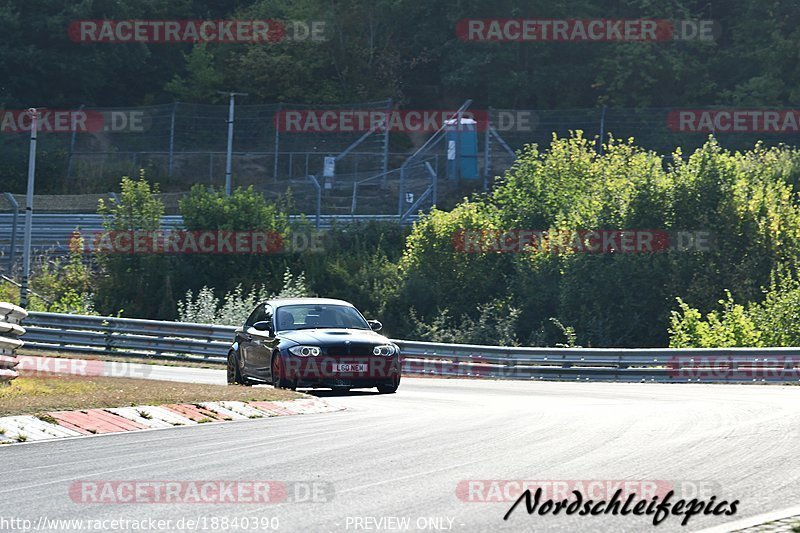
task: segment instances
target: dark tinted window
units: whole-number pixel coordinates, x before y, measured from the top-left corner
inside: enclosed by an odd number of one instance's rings
[[[301,305],[289,305],[278,308],[277,313],[277,330],[323,328],[336,328],[369,329],[369,325],[357,310],[352,307],[337,305],[305,304]]]

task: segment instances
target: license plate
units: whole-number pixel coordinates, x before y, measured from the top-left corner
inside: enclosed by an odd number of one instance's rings
[[[336,372],[345,372],[349,373],[360,372],[367,372],[369,366],[365,363],[353,364],[343,363],[334,364],[333,370]]]

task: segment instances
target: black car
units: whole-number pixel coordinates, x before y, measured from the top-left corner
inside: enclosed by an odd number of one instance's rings
[[[399,386],[401,365],[398,346],[382,335],[375,333],[383,327],[379,321],[366,319],[352,304],[341,300],[319,298],[273,299],[258,305],[242,327],[238,328],[227,361],[227,383],[253,384],[257,382],[270,383],[278,388],[323,387],[341,391],[357,388],[377,387],[379,393],[394,393]]]

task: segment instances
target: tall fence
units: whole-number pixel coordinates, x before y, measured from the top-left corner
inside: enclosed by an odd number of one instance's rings
[[[115,189],[121,174],[133,175],[142,168],[169,190],[184,190],[192,183],[221,185],[224,181],[228,125],[228,105],[178,103],[126,108],[81,108],[67,111],[45,110],[46,118],[42,120],[37,169],[53,192],[102,192]],[[351,183],[398,168],[436,131],[436,127],[414,132],[390,127],[368,132],[341,119],[349,110],[364,113],[388,111],[394,106],[391,100],[342,104],[250,104],[242,97],[235,105],[232,166],[235,183],[265,188],[305,180],[307,175],[324,176],[325,158],[336,158],[335,174]],[[721,109],[708,107],[688,109],[658,108],[502,109],[471,107],[481,133],[480,164],[482,175],[492,177],[506,169],[514,151],[531,142],[546,148],[554,134],[563,136],[580,129],[589,137],[634,138],[637,144],[662,154],[671,154],[677,146],[688,152],[705,142],[709,134],[715,134],[722,145],[732,149],[745,149],[760,141],[768,145],[800,143],[800,117],[796,110]],[[30,124],[21,110],[0,110],[0,190],[19,189],[25,177]],[[326,112],[333,114],[333,127],[308,125],[307,118],[324,118]],[[304,117],[299,128],[288,127],[291,114]]]
[[[195,183],[219,185],[224,182],[228,135],[228,105],[176,103],[132,108],[82,108],[66,111],[49,111],[39,139],[39,172],[63,178],[65,189],[83,192],[94,192],[111,189],[122,175],[135,175],[139,169],[145,169],[151,177],[170,187],[180,189]],[[294,131],[281,128],[281,116],[289,111],[315,110],[319,113],[358,109],[368,111],[384,111],[391,108],[391,100],[350,104],[322,105],[283,104],[249,105],[239,102],[235,105],[232,156],[232,173],[236,178],[236,184],[263,186],[280,181],[304,180],[308,174],[322,174],[325,157],[335,157],[348,149],[363,136],[364,131]],[[8,174],[23,176],[27,166],[28,132],[23,112],[18,111],[2,111],[4,120],[0,129],[0,167],[12,170]],[[388,131],[383,130],[359,143],[337,162],[337,173],[344,175],[382,172],[388,170]]]
[[[393,340],[401,349],[404,374],[450,377],[527,380],[696,382],[800,382],[800,348],[643,349],[557,348],[536,348],[449,344],[401,340]],[[227,326],[47,313],[31,313],[26,322],[26,345],[40,350],[168,359],[225,362],[232,343],[235,327]]]
[[[6,384],[17,377],[18,373],[16,369],[18,362],[14,352],[24,344],[19,338],[25,333],[24,328],[20,325],[20,321],[27,317],[28,313],[20,307],[4,302],[0,302],[0,385]]]
[[[488,109],[490,128],[486,137],[485,160],[490,176],[501,174],[514,160],[514,152],[529,144],[537,144],[541,149],[549,146],[553,136],[566,137],[571,131],[582,130],[586,138],[607,140],[609,135],[622,140],[633,138],[637,145],[664,155],[671,155],[679,146],[685,155],[703,145],[712,134],[722,146],[731,150],[751,149],[758,141],[770,147],[781,144],[800,146],[800,115],[796,110],[778,109],[724,109],[716,107],[670,108],[624,108],[599,107],[591,108],[546,110]]]

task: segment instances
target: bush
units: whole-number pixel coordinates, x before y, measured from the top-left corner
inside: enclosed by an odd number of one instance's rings
[[[312,295],[306,285],[305,277],[303,273],[295,277],[287,268],[284,274],[283,288],[277,293],[269,293],[265,286],[253,287],[249,292],[244,293],[240,284],[234,290],[225,294],[221,307],[219,299],[214,296],[213,290],[205,286],[199,290],[195,298],[191,290],[187,292],[183,301],[179,301],[177,305],[179,321],[223,325],[241,325],[259,303],[276,298],[298,298]]]
[[[679,298],[677,300],[681,312],[673,311],[670,320],[670,347],[677,348],[685,348],[692,347],[703,348],[757,346],[762,346],[760,332],[742,305],[735,304],[729,291],[725,291],[726,298],[718,301],[723,308],[719,311],[715,310],[709,313],[703,318],[701,313],[696,309],[690,307]]]
[[[256,230],[273,231],[286,234],[288,227],[286,215],[282,213],[277,205],[267,203],[263,195],[253,190],[252,186],[247,188],[237,187],[228,197],[222,188],[207,187],[200,185],[194,185],[188,194],[180,200],[179,206],[186,230],[227,230],[231,231]]]
[[[101,314],[118,314],[124,312],[126,316],[149,318],[171,319],[174,315],[174,302],[171,297],[175,263],[172,258],[164,255],[118,254],[96,254],[96,260],[100,268],[100,274],[96,282],[97,289],[95,299],[96,305]],[[138,180],[122,177],[118,204],[108,204],[100,200],[97,212],[103,216],[103,226],[108,231],[146,230],[152,231],[160,228],[164,205],[157,196],[159,189],[157,184],[150,185],[142,170]]]
[[[477,319],[465,314],[457,321],[453,320],[447,309],[440,311],[430,323],[426,323],[418,318],[413,308],[410,313],[414,328],[411,333],[413,339],[419,339],[433,342],[479,344],[497,344],[501,346],[518,346],[519,343],[515,333],[520,311],[504,301],[496,300],[477,307]]]
[[[600,154],[593,143],[577,131],[568,138],[555,138],[546,152],[533,145],[525,148],[492,193],[468,199],[449,213],[434,210],[413,228],[401,265],[401,278],[392,307],[416,309],[415,321],[439,324],[438,311],[444,301],[451,316],[478,318],[474,302],[507,301],[520,312],[515,335],[526,342],[552,345],[563,341],[563,333],[552,327],[551,316],[575,329],[577,343],[587,346],[663,346],[669,342],[670,313],[676,297],[706,314],[716,308],[722,288],[729,287],[735,300],[755,303],[765,296],[759,288],[769,283],[770,272],[782,265],[794,266],[800,256],[800,212],[796,187],[800,179],[800,151],[783,147],[768,149],[758,146],[748,152],[726,152],[712,139],[687,158],[678,150],[668,159],[637,147],[632,141],[609,140]],[[575,253],[571,251],[517,253],[460,253],[453,248],[453,234],[463,229],[573,231],[596,229],[617,230],[706,231],[713,235],[713,246],[710,250],[670,251],[647,253]],[[750,342],[746,328],[723,342]],[[417,322],[411,320],[409,331],[420,331]]]
[[[734,346],[757,347],[788,347],[800,345],[800,281],[788,269],[781,267],[772,273],[770,285],[764,289],[766,297],[762,302],[752,302],[746,306],[735,303],[729,291],[725,291],[726,298],[719,301],[721,309],[709,312],[704,319],[700,311],[691,307],[678,298],[679,311],[673,311],[670,320],[670,346],[679,348],[688,347],[730,347]]]
[[[75,239],[71,244],[70,254],[66,261],[59,259],[50,262],[44,261],[39,271],[31,277],[31,290],[35,293],[30,300],[29,310],[62,313],[92,315],[96,314],[94,307],[92,288],[92,270],[84,261],[82,253],[82,239]]]

